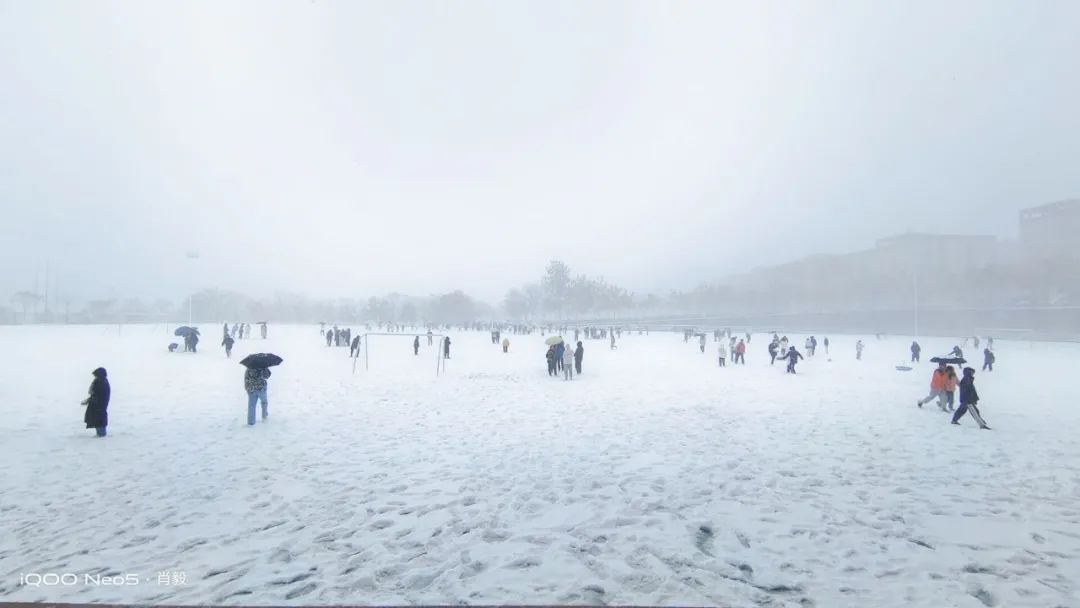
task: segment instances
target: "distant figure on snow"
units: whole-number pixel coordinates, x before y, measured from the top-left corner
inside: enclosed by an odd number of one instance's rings
[[[706,345],[706,338],[705,334],[701,334],[699,337],[699,345],[701,353],[704,354]]]
[[[444,358],[449,360],[450,356],[450,350],[451,342],[448,336],[443,339],[444,349],[443,347],[444,353]]]
[[[583,345],[581,341],[578,341],[574,353],[574,360],[575,370],[578,375],[581,375],[582,371],[582,363],[584,351]]]
[[[413,344],[414,352],[414,356],[418,355],[420,344],[419,336],[415,336]]]
[[[963,352],[958,344],[952,350],[950,353],[951,356],[958,358],[964,358]]]
[[[326,343],[327,347],[331,347],[335,331],[332,329],[328,329],[325,334]]]
[[[864,343],[859,339],[856,344],[856,356],[857,360],[861,360],[862,355],[864,348]]]
[[[556,374],[555,351],[555,345],[550,345],[546,352],[545,357],[547,365],[547,369],[549,376],[553,376]]]
[[[88,398],[80,403],[86,407],[84,419],[87,428],[95,428],[97,437],[105,437],[108,421],[107,409],[110,401],[111,389],[107,376],[107,372],[104,368],[100,367],[91,372],[94,378],[90,385]]]
[[[823,343],[825,350],[827,356],[829,353],[829,346],[830,342],[828,337],[824,337]]]
[[[735,348],[734,363],[739,364],[745,365],[745,358],[746,344],[740,339],[737,344]]]
[[[996,359],[994,353],[987,347],[984,351],[984,362],[982,368],[983,371],[993,371],[993,365]]]
[[[986,430],[990,430],[990,428],[983,419],[977,405],[979,397],[974,384],[975,369],[969,367],[963,369],[963,379],[959,382],[960,394],[960,405],[953,417],[951,423],[957,425],[964,414],[970,412],[972,416],[979,425],[980,429]]]
[[[433,332],[429,329],[427,332],[427,342],[428,346],[432,346],[433,344]]]
[[[502,347],[504,354],[507,353],[510,345],[510,342],[507,336],[502,339]]]
[[[262,409],[262,418],[265,422],[268,416],[267,381],[271,375],[270,370],[265,368],[250,368],[246,370],[244,377],[244,386],[248,396],[247,424],[250,426],[255,424],[256,405],[261,399]]]
[[[958,384],[958,380],[955,369],[952,365],[947,365],[945,373],[945,380],[944,389],[945,402],[943,406],[939,401],[939,406],[944,411],[954,411],[955,393]]]
[[[617,348],[615,343],[616,339],[615,334],[611,332],[610,341],[610,350],[614,350]]]
[[[726,365],[727,350],[725,345],[723,341],[719,341],[717,348],[718,355],[719,367],[725,367]]]
[[[222,346],[224,346],[227,358],[231,358],[231,353],[234,343],[234,339],[226,332],[223,337]]]
[[[774,339],[768,346],[768,352],[770,356],[770,365],[773,365],[779,353],[779,349],[780,345],[779,341]]]
[[[921,347],[917,341],[913,341],[910,348],[911,354],[911,362],[919,362],[921,353]]]
[[[572,347],[566,347],[563,352],[562,364],[565,380],[573,380],[574,352]]]
[[[260,328],[261,336],[262,340],[267,338],[267,324],[265,323],[261,323]]]
[[[350,350],[350,357],[354,358],[358,356],[359,350],[359,343],[362,336],[358,335],[353,338],[351,343]]]

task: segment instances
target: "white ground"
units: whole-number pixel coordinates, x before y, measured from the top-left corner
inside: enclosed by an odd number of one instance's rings
[[[453,332],[453,358],[444,377],[435,379],[432,350],[413,358],[409,338],[375,339],[370,372],[353,374],[345,350],[321,346],[317,327],[271,327],[271,339],[239,341],[232,362],[224,359],[214,325],[206,325],[199,355],[167,354],[165,328],[127,327],[0,328],[0,457],[0,600],[189,603],[584,603],[752,606],[1080,606],[1080,406],[1075,402],[1080,345],[998,342],[999,370],[977,375],[983,414],[995,430],[979,431],[969,417],[957,428],[937,408],[913,405],[927,391],[930,363],[904,374],[893,369],[906,356],[908,339],[869,340],[864,362],[854,361],[854,337],[833,336],[831,363],[823,354],[800,365],[796,378],[768,365],[763,333],[753,338],[747,366],[717,369],[711,337],[706,356],[674,334],[626,335],[614,353],[602,341],[588,341],[584,376],[570,383],[546,377],[540,336],[514,337],[507,356],[482,333]],[[240,356],[265,349],[287,359],[270,380],[271,421],[247,428]],[[106,365],[114,388],[108,439],[98,440],[81,423],[89,371]],[[21,573],[138,574],[139,585],[20,586]],[[159,584],[161,570],[185,574],[183,585]],[[927,338],[925,354],[944,352],[953,343]]]

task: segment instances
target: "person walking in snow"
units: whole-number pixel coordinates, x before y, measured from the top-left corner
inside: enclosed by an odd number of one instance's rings
[[[418,351],[420,346],[420,342],[419,337],[418,335],[414,337],[413,347],[414,349],[414,356],[418,355]]]
[[[740,339],[736,345],[735,350],[734,363],[739,364],[745,365],[745,357],[746,345],[744,341]]]
[[[268,330],[267,325],[264,321],[260,326],[261,336],[262,339],[266,339]]]
[[[699,337],[699,345],[701,353],[704,354],[706,346],[706,338],[705,334],[701,334]]]
[[[433,344],[433,334],[432,330],[429,329],[427,332],[427,342],[428,346],[432,346]]]
[[[932,375],[930,385],[930,393],[924,398],[917,401],[917,406],[921,408],[925,404],[936,398],[940,407],[944,408],[944,403],[946,399],[945,393],[945,389],[947,374],[947,366],[943,363],[939,363],[938,368],[935,369]]]
[[[856,344],[856,356],[857,360],[861,360],[862,354],[864,349],[864,345],[862,341],[858,340]]]
[[[565,352],[566,348],[566,344],[560,340],[555,346],[555,357],[556,371],[560,373],[563,369],[563,356]]]
[[[578,375],[581,375],[582,371],[582,363],[584,351],[583,345],[581,341],[578,341],[574,353],[574,360],[575,370]]]
[[[719,367],[726,367],[727,350],[725,345],[723,341],[718,342],[717,350],[719,365]]]
[[[105,437],[107,433],[108,417],[107,411],[111,395],[111,388],[105,368],[99,367],[92,372],[93,379],[89,387],[87,398],[80,403],[86,407],[84,415],[84,422],[87,428],[95,429],[97,437]]]
[[[450,350],[451,342],[449,336],[446,336],[443,341],[444,347],[444,359],[450,359]]]
[[[964,414],[970,412],[972,416],[982,430],[990,430],[990,428],[983,419],[977,405],[979,397],[974,384],[975,369],[969,367],[963,369],[963,379],[959,382],[960,396],[960,404],[953,416],[951,423],[957,425]]]
[[[770,357],[770,365],[773,365],[778,355],[779,345],[779,340],[774,340],[768,345],[768,350]]]
[[[265,422],[268,416],[267,381],[271,375],[270,369],[265,368],[248,368],[245,373],[244,378],[244,386],[248,396],[247,423],[250,426],[255,424],[256,406],[261,400],[262,408],[262,418]]]
[[[227,358],[231,358],[231,353],[234,343],[234,339],[226,332],[223,337],[222,346],[224,346]]]
[[[510,341],[509,341],[508,337],[506,337],[502,339],[502,347],[504,354],[507,353],[510,345]]]
[[[959,344],[952,349],[950,353],[951,356],[957,358],[963,358],[964,356]]]
[[[545,357],[547,364],[547,369],[549,376],[553,376],[556,374],[555,351],[555,345],[550,345],[545,355]]]
[[[786,373],[794,374],[796,373],[795,368],[797,361],[803,358],[803,355],[797,352],[794,346],[791,346],[782,358],[787,359],[788,363],[787,364]]]
[[[993,371],[993,365],[996,359],[994,353],[987,347],[984,351],[984,362],[982,368],[983,371]]]
[[[811,357],[815,356],[816,352],[816,348],[818,343],[815,336],[810,336],[810,351],[809,353]]]
[[[780,349],[779,349],[781,353],[786,353],[789,347],[789,340],[786,335],[781,338],[780,343]]]
[[[917,341],[913,341],[910,348],[911,354],[911,362],[920,362],[921,347]]]
[[[824,337],[823,343],[825,350],[827,356],[829,353],[829,346],[830,342],[828,337]]]
[[[958,383],[958,378],[955,369],[952,365],[947,365],[945,373],[945,381],[943,389],[945,398],[945,404],[939,402],[939,406],[944,411],[954,411],[955,393]]]
[[[615,350],[616,348],[616,342],[615,344],[616,338],[614,332],[612,332],[610,336],[610,350]]]
[[[574,355],[573,347],[565,347],[562,356],[562,366],[565,380],[573,380]]]
[[[328,329],[325,334],[326,343],[327,347],[331,346],[334,339],[334,335],[335,331],[334,329]]]
[[[360,335],[356,335],[353,339],[350,345],[350,358],[354,358],[358,357],[359,351],[359,345],[361,337]]]

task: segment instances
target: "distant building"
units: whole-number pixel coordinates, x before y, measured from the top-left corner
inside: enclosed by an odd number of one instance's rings
[[[1000,244],[997,237],[989,235],[960,235],[913,233],[906,233],[896,236],[879,239],[871,253],[878,268],[882,270],[890,269],[897,270],[908,268],[923,268],[944,262],[957,267],[973,269],[999,260]]]
[[[1057,257],[1078,258],[1074,240],[1080,233],[1080,199],[1070,199],[1021,210],[1019,218],[1019,230],[1021,246],[1026,256],[1039,259]]]

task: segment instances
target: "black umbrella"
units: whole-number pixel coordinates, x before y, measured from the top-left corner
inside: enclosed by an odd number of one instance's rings
[[[249,355],[240,361],[240,364],[252,369],[262,369],[279,365],[283,362],[282,358],[274,354],[268,353],[257,353]]]
[[[185,336],[191,334],[199,334],[199,329],[187,326],[179,326],[174,332],[174,336]]]
[[[966,359],[962,358],[952,358],[934,357],[929,360],[934,363],[945,364],[951,364],[960,365],[966,363]]]

